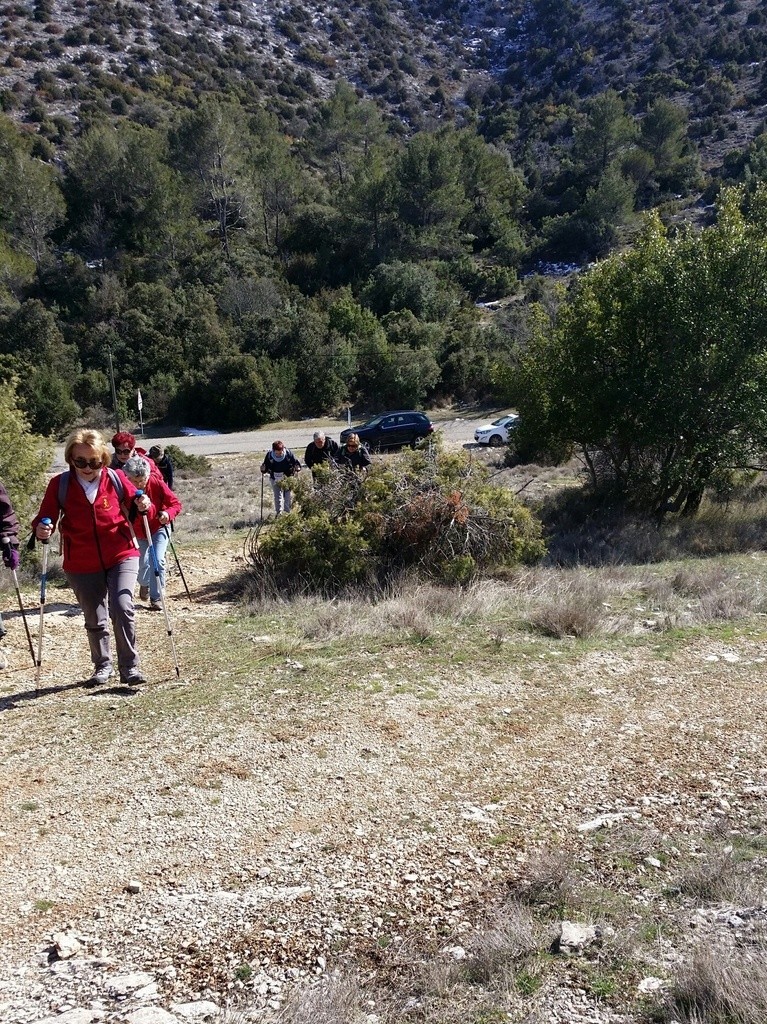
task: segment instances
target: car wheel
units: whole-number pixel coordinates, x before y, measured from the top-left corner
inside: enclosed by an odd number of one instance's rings
[[[504,441],[501,435],[496,433],[491,436],[488,441],[488,444],[493,447],[499,447],[503,445]]]

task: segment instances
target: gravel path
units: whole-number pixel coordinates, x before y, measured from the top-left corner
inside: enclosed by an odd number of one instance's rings
[[[315,677],[311,655],[263,656],[285,641],[276,617],[268,634],[248,634],[232,605],[212,597],[189,603],[176,579],[171,586],[171,608],[183,672],[177,680],[160,617],[140,611],[138,636],[151,679],[147,688],[87,690],[76,684],[88,674],[81,620],[66,590],[50,591],[45,662],[39,693],[18,622],[9,615],[10,669],[2,675],[0,750],[0,1019],[16,1024],[55,1020],[60,1024],[176,1024],[185,1020],[217,1020],[227,1005],[242,1005],[240,1020],[272,1020],[297,981],[324,978],[344,967],[386,972],[407,949],[409,964],[427,955],[447,962],[471,948],[486,913],[500,903],[532,851],[542,844],[569,849],[590,870],[592,831],[611,821],[691,835],[724,813],[745,828],[764,812],[763,642],[695,640],[663,662],[642,649],[591,653],[564,662],[511,650],[494,674],[440,662],[438,648],[372,654],[361,644],[353,677],[327,681],[318,645]],[[536,1018],[559,1024],[615,1024],[625,1017],[572,983],[541,989]],[[227,538],[186,550],[185,567],[193,595],[214,595],[216,582],[241,563]],[[205,647],[211,627],[249,655],[228,661],[226,647]],[[626,895],[641,910],[648,896],[638,889]]]

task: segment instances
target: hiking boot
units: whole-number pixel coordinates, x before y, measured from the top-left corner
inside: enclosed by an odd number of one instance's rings
[[[139,599],[144,601],[148,600],[149,596],[149,587],[143,585],[139,587]]]
[[[131,686],[143,684],[147,682],[146,678],[138,668],[128,669],[125,673],[121,673],[121,682],[122,684]]]
[[[85,685],[89,687],[94,687],[106,684],[110,678],[115,674],[111,665],[102,665],[95,670],[90,678],[86,681]]]
[[[154,611],[161,611],[163,610],[161,602],[152,600],[149,605],[149,610]]]

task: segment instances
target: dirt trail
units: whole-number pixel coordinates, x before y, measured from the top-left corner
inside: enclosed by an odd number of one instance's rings
[[[666,654],[642,647],[562,658],[554,642],[538,656],[485,639],[483,663],[442,656],[439,640],[419,647],[402,640],[380,648],[360,640],[351,660],[335,663],[329,640],[290,645],[279,610],[250,623],[217,593],[220,581],[240,565],[242,534],[214,540],[187,538],[180,548],[194,603],[174,575],[168,590],[183,679],[176,680],[162,615],[139,611],[139,643],[150,683],[132,691],[115,685],[88,691],[79,684],[89,671],[82,620],[67,590],[51,585],[40,692],[10,591],[2,594],[8,614],[10,668],[0,676],[0,758],[0,979],[0,1019],[29,1024],[59,1012],[92,1007],[107,1024],[122,1024],[129,1007],[171,1008],[186,1001],[247,999],[254,1012],[275,1013],[291,984],[349,963],[376,965],[383,949],[421,951],[466,945],[537,846],[566,847],[594,877],[591,823],[604,818],[654,832],[694,837],[723,819],[746,831],[764,818],[766,725],[762,710],[766,645],[760,639],[724,641],[698,637]],[[609,1007],[567,985],[540,995],[550,1022],[604,1022],[622,1019]],[[68,928],[82,948],[71,961],[51,958],[51,934]],[[115,976],[139,970],[149,977],[142,995],[113,996]],[[647,892],[628,881],[624,898],[645,913]],[[238,488],[233,513],[254,499]],[[24,599],[34,613],[36,592],[25,586]]]

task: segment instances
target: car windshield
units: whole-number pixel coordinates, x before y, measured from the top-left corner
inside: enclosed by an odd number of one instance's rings
[[[492,422],[491,426],[502,426],[506,424],[506,423],[511,420],[515,418],[509,415],[505,415]]]
[[[360,430],[363,426],[365,428],[377,426],[383,418],[380,414],[362,424]]]

